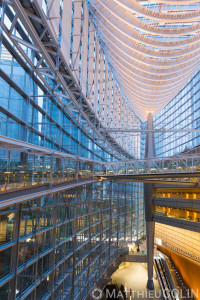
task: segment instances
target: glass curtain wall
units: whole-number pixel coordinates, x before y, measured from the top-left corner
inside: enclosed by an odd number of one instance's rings
[[[0,239],[0,259],[1,263],[0,276],[0,299],[15,299],[15,290],[17,299],[44,299],[52,293],[54,299],[63,299],[64,295],[68,299],[85,299],[93,286],[103,275],[112,262],[120,255],[122,247],[143,237],[143,214],[142,189],[139,184],[129,183],[102,182],[94,184],[86,185],[79,188],[66,190],[61,192],[24,202],[20,204],[12,205],[0,210],[0,222],[1,226]]]
[[[194,76],[184,87],[172,101],[162,110],[154,117],[154,128],[165,129],[200,129],[200,72],[198,71]],[[175,133],[155,133],[156,156],[160,157],[165,156],[171,156],[179,154],[185,151],[189,151],[200,144],[200,133],[194,132],[179,132]]]

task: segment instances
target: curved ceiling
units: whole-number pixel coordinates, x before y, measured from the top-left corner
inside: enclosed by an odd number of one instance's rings
[[[150,112],[155,113],[162,109],[169,101],[173,99],[176,95],[192,76],[199,68],[200,58],[200,2],[195,0],[157,0],[156,2],[150,1],[122,0],[88,0],[89,8],[93,15],[93,20],[97,28],[99,38],[116,79],[121,90],[135,111],[142,120],[146,120],[147,114]]]

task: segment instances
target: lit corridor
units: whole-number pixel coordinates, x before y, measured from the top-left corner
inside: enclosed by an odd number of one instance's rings
[[[146,300],[153,299],[162,299],[162,296],[159,284],[156,278],[156,274],[154,272],[154,283],[155,287],[154,291],[150,291],[146,288],[147,276],[147,267],[146,263],[142,263],[126,262],[119,269],[119,270],[114,273],[111,278],[112,279],[111,283],[116,284],[119,289],[122,284],[124,286],[127,292],[128,298],[129,300],[130,295],[130,288],[132,292],[131,295],[132,296],[130,299],[148,299]]]

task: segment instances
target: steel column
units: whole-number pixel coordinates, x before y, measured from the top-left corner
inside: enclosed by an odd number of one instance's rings
[[[155,222],[153,222],[153,200],[154,188],[153,183],[144,183],[144,197],[145,209],[146,231],[147,253],[147,258],[148,276],[147,287],[150,291],[154,289],[153,276],[153,271],[154,243]],[[146,159],[151,158],[155,156],[155,151],[154,136],[152,132],[148,132],[146,135],[145,156]],[[148,114],[147,125],[147,129],[152,129],[153,127],[153,119],[152,114]]]

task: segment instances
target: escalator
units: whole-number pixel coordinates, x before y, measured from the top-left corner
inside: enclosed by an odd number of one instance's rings
[[[177,300],[180,298],[175,297],[173,290],[173,288],[170,284],[169,280],[164,267],[163,268],[163,263],[161,258],[155,258],[154,261],[157,275],[158,279],[164,299],[169,300]]]
[[[168,300],[182,300],[180,299],[194,300],[193,296],[192,296],[185,291],[189,290],[187,286],[185,284],[183,280],[181,280],[181,276],[174,266],[173,264],[168,257],[160,252],[157,251],[157,254],[155,254],[154,259],[154,263],[157,277],[159,282],[163,297],[163,299]]]

